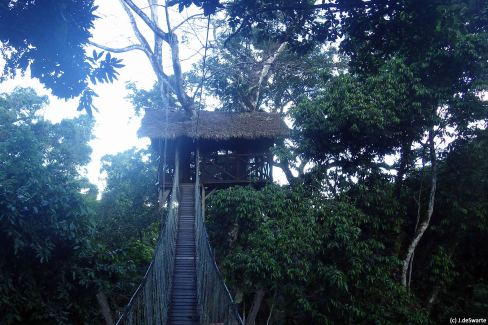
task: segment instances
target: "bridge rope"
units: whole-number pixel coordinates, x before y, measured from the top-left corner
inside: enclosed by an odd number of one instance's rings
[[[234,302],[215,261],[208,237],[204,221],[204,209],[202,197],[202,187],[200,186],[199,165],[199,152],[197,149],[196,157],[195,204],[195,228],[196,234],[197,278],[198,303],[200,318],[200,324],[206,325],[220,323],[234,325],[243,325],[243,322],[238,312],[237,306]]]
[[[175,168],[173,186],[170,195],[167,217],[162,221],[161,230],[154,252],[153,258],[141,283],[136,290],[131,298],[122,315],[119,319],[116,324],[140,325],[161,324],[167,324],[169,306],[171,299],[171,292],[175,260],[176,242],[178,218],[178,205],[179,181],[178,168]]]
[[[175,260],[178,217],[179,187],[178,165],[174,172],[173,183],[167,216],[163,223],[152,261],[141,283],[130,300],[123,314],[118,320],[117,324],[139,325],[168,324],[168,311],[170,307],[172,283]],[[198,311],[201,325],[217,324],[244,325],[241,317],[214,259],[204,222],[204,210],[202,206],[202,189],[199,182],[199,164],[197,163],[197,168],[195,184],[195,223],[197,291]],[[199,155],[197,150],[197,162],[199,161]]]

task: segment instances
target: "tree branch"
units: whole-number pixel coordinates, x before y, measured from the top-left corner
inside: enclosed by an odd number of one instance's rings
[[[295,180],[296,178],[291,171],[288,161],[281,162],[281,161],[279,162],[274,162],[273,164],[277,167],[281,168],[284,173],[287,180],[289,184],[292,184]]]
[[[257,89],[255,101],[253,104],[254,108],[254,110],[257,110],[257,106],[258,106],[261,88],[263,83],[264,79],[268,74],[271,66],[279,55],[286,49],[287,42],[282,42],[276,52],[270,57],[266,60],[263,66],[259,79],[257,87]]]
[[[277,6],[273,7],[273,6],[262,8],[253,12],[252,14],[254,15],[265,12],[272,11],[279,11],[300,10],[308,10],[323,9],[327,9],[338,8],[332,3],[320,3],[322,4],[306,5],[301,5],[281,6]]]
[[[154,56],[150,59],[154,67],[158,67],[154,70],[158,73],[158,81],[163,81],[171,86],[175,92],[176,95],[184,110],[191,114],[192,110],[192,106],[190,101],[184,90],[183,85],[182,69],[179,57],[179,47],[178,40],[175,34],[171,33],[171,28],[168,29],[168,33],[165,32],[150,18],[131,0],[119,0],[126,4],[125,9],[130,12],[129,8],[133,10],[155,34],[155,37],[159,37],[169,45],[171,50],[171,54],[174,76],[174,81],[170,82],[168,77],[164,73],[161,66],[159,66],[155,60]],[[166,6],[165,8],[166,18],[169,27],[169,14]],[[131,13],[128,13],[131,21],[135,21]]]
[[[201,50],[204,50],[204,47],[199,48],[198,50],[194,50],[194,53],[180,60],[182,62],[190,60],[196,56],[199,55],[203,57],[203,53],[202,55]]]
[[[254,325],[258,313],[261,307],[262,302],[265,295],[265,290],[260,288],[258,289],[257,289],[254,295],[253,301],[249,314],[248,319],[247,319],[245,324],[248,325]]]
[[[201,14],[196,14],[189,16],[186,18],[181,22],[171,29],[171,33],[172,33],[184,24],[190,20],[194,19],[194,18],[199,16],[203,16],[203,14],[199,13]]]
[[[199,89],[201,89],[200,96],[200,105],[203,93],[203,85],[206,78],[206,64],[208,45],[208,41],[210,22],[210,14],[208,17],[205,47],[204,53],[202,69],[202,77],[200,82],[192,97],[192,101],[194,101]]]
[[[169,43],[170,43],[170,34],[169,34],[165,32],[156,25],[132,0],[120,0],[122,1],[136,13],[146,24],[156,35],[160,37],[165,41]]]
[[[166,23],[168,31],[168,34],[170,37],[173,32],[171,25],[169,11],[167,3],[167,1],[166,1],[164,9],[166,21]]]
[[[161,38],[155,37],[154,40],[154,57],[159,65],[162,67],[162,42]],[[157,13],[157,0],[148,0],[149,5],[151,10],[151,18],[153,22],[157,25],[159,25],[159,17]]]
[[[171,29],[169,12],[166,6],[165,8],[165,14],[168,28],[167,41],[170,46],[172,63],[174,75],[174,89],[177,97],[183,108],[187,113],[191,114],[193,110],[190,101],[190,99],[187,95],[184,90],[181,64],[179,54],[179,45],[178,40],[176,34],[173,33]],[[129,0],[123,0],[126,1],[131,1]]]
[[[111,312],[107,297],[106,296],[102,291],[101,291],[96,294],[96,297],[99,304],[101,313],[104,318],[106,324],[109,325],[113,325],[114,323]]]
[[[139,50],[144,52],[148,54],[145,48],[142,46],[138,44],[129,45],[129,46],[121,48],[113,48],[108,46],[102,45],[92,41],[88,41],[88,45],[89,44],[105,51],[116,53],[123,53],[135,50]]]
[[[164,72],[162,64],[162,53],[158,55],[157,51],[160,51],[155,45],[155,52],[152,51],[148,42],[144,36],[143,36],[138,27],[135,18],[130,9],[128,5],[126,5],[125,0],[119,0],[129,19],[131,26],[136,37],[144,48],[146,49],[146,54],[155,73],[159,83],[163,88],[168,89],[173,89],[169,78]],[[161,91],[161,95],[164,101],[164,95]],[[159,39],[156,36],[155,39]]]
[[[128,17],[133,31],[136,37],[141,44],[150,54],[151,57],[153,53],[146,39],[142,34],[139,29],[136,22],[135,18],[130,10],[130,8],[123,2],[126,0],[119,0]]]

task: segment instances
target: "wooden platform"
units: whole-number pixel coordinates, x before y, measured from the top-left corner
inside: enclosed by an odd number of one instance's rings
[[[180,189],[181,195],[180,199],[178,228],[176,246],[175,267],[174,272],[168,323],[176,325],[195,325],[199,324],[199,318],[197,308],[196,269],[195,234],[194,223],[195,225],[194,198],[195,191],[194,184],[181,184]]]

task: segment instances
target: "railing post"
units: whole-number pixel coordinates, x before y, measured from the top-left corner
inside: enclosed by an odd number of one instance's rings
[[[200,183],[200,151],[198,147],[198,142],[197,145],[195,155],[195,198],[198,198]],[[196,201],[195,202],[196,206],[195,208],[195,212],[197,212],[197,205],[200,203]]]
[[[179,182],[180,178],[179,173],[180,175],[180,156],[179,147],[180,146],[176,145],[175,150],[175,163],[173,181],[173,189],[176,189],[177,191],[178,192],[179,190]],[[179,193],[175,193],[178,197]]]
[[[202,193],[201,212],[202,220],[205,221],[205,206],[206,208],[205,202],[206,198],[205,187],[203,186],[201,187]]]
[[[201,240],[201,235],[200,231],[201,225],[201,210],[200,203],[201,205],[200,192],[200,152],[197,141],[195,152],[195,217],[195,225],[194,223],[195,236],[196,258],[195,265],[197,268],[196,277],[197,275],[196,283],[197,281],[197,310],[199,315],[200,323],[202,323],[203,319],[203,314],[201,298],[201,280],[202,282],[200,271],[201,266],[199,261],[201,260],[199,247]]]

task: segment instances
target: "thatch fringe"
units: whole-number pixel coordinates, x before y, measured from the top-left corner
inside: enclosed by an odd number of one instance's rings
[[[191,118],[183,112],[167,112],[163,110],[153,111],[146,111],[138,133],[140,137],[160,138],[173,139],[180,137],[185,137],[199,139],[204,139],[225,140],[233,138],[251,139],[264,138],[273,138],[286,136],[289,134],[289,130],[279,114],[262,112],[238,113],[221,112],[199,111]]]

